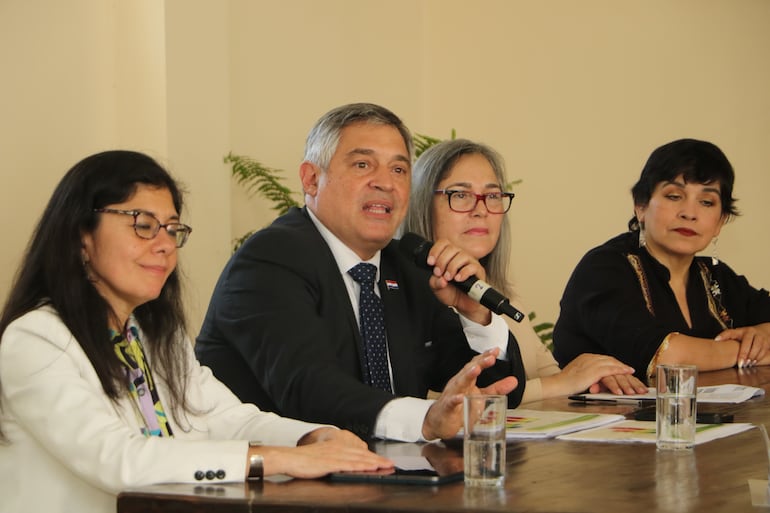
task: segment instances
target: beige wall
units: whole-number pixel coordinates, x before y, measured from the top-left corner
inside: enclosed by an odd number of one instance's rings
[[[186,218],[196,229],[181,258],[190,282],[188,304],[196,331],[217,275],[228,257],[230,238],[267,223],[274,216],[263,201],[251,198],[231,183],[222,158],[231,149],[287,171],[289,186],[299,189],[296,175],[305,135],[313,121],[329,108],[352,101],[373,101],[391,107],[417,132],[446,137],[454,127],[459,135],[492,144],[505,156],[511,177],[523,179],[511,212],[514,234],[513,277],[526,303],[544,320],[556,319],[560,294],[573,265],[586,250],[624,229],[632,210],[628,191],[652,148],[678,137],[707,138],[721,146],[736,167],[738,204],[745,215],[725,228],[719,242],[719,255],[758,286],[770,287],[769,203],[762,197],[770,188],[770,66],[766,65],[770,47],[770,3],[765,0],[584,0],[515,1],[505,0],[394,0],[387,2],[351,0],[143,0],[105,2],[101,0],[0,0],[0,171],[3,177],[0,199],[4,244],[0,254],[0,293],[4,297],[32,227],[59,178],[78,158],[102,149],[121,147],[143,150],[162,160],[186,185],[189,192]]]
[[[230,147],[230,110],[229,73],[230,59],[228,53],[229,14],[228,3],[215,0],[166,0],[166,50],[168,81],[167,97],[168,111],[168,154],[170,167],[184,182],[188,191],[186,219],[194,229],[190,242],[184,249],[182,255],[183,268],[187,277],[187,302],[193,334],[197,333],[215,283],[223,266],[230,254],[231,231],[230,226],[230,177],[222,159]]]
[[[0,172],[2,176],[0,191],[0,214],[3,243],[0,252],[0,294],[5,298],[13,274],[30,233],[56,182],[67,167],[86,154],[116,144],[117,136],[115,90],[116,78],[115,45],[112,33],[114,26],[104,22],[112,19],[113,8],[106,2],[0,0],[0,134]]]
[[[712,140],[724,150],[736,168],[738,205],[745,215],[723,229],[718,254],[757,285],[770,288],[770,203],[764,197],[770,189],[770,30],[770,1],[619,1],[615,0],[520,2],[502,0],[474,2],[435,0],[428,3],[432,15],[425,18],[424,116],[418,129],[440,134],[455,126],[461,135],[485,141],[503,152],[511,176],[523,179],[510,214],[514,233],[513,276],[526,302],[544,318],[556,319],[560,294],[572,268],[585,251],[624,229],[633,211],[629,191],[650,152],[661,144],[684,136]]]

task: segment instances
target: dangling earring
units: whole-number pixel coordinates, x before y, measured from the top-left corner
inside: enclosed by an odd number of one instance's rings
[[[645,247],[646,245],[646,240],[644,230],[644,226],[641,222],[639,225],[639,248]]]
[[[719,264],[718,254],[717,247],[718,237],[716,237],[712,239],[712,254],[711,258],[712,266],[715,266]]]
[[[98,282],[98,278],[94,275],[90,266],[90,261],[84,257],[82,260],[83,269],[86,278],[88,282],[94,283]]]

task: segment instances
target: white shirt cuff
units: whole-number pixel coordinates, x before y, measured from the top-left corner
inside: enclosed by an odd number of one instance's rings
[[[375,426],[375,436],[379,438],[409,442],[425,441],[422,435],[423,423],[428,410],[435,401],[410,397],[401,397],[388,402],[379,413]]]
[[[509,334],[508,326],[503,318],[496,314],[492,313],[492,319],[489,325],[485,326],[472,321],[459,314],[459,318],[470,347],[476,352],[481,353],[485,351],[496,347],[500,348],[500,352],[498,356],[498,360],[507,360],[507,346]]]

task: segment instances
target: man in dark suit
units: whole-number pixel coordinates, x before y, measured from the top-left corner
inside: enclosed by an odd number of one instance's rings
[[[509,394],[509,406],[517,406],[523,393],[524,373],[518,346],[502,320],[449,283],[485,273],[478,261],[445,241],[436,241],[427,260],[434,272],[421,271],[392,240],[406,212],[409,194],[412,150],[411,135],[400,119],[388,110],[373,104],[351,104],[330,111],[310,130],[300,174],[307,207],[294,209],[251,237],[233,256],[218,281],[196,345],[197,357],[243,400],[291,418],[335,424],[363,436],[407,440],[453,437],[462,425],[462,395],[479,391],[477,381],[483,392]],[[360,286],[348,272],[360,262],[376,265],[378,290],[384,309],[386,349],[382,365],[385,383],[376,383],[377,374],[360,331],[359,304]],[[424,399],[429,389],[444,390],[435,402]]]

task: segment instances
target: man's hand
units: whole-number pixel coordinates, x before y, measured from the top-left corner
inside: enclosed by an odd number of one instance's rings
[[[476,385],[476,379],[484,369],[493,366],[499,352],[499,348],[494,348],[476,356],[469,362],[450,380],[437,400],[429,409],[423,424],[423,436],[427,441],[439,438],[450,438],[456,435],[463,425],[463,396],[470,394],[495,394],[506,395],[516,388],[518,381],[515,377],[511,376],[502,379],[480,390]]]

